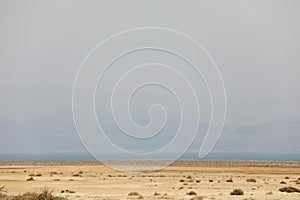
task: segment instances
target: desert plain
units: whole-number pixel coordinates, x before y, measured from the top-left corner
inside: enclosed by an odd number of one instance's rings
[[[269,200],[300,200],[300,192],[282,192],[278,189],[285,187],[289,187],[300,188],[300,161],[246,161],[224,160],[178,160],[168,166],[156,171],[142,172],[126,172],[118,171],[104,165],[98,161],[0,161],[0,187],[4,186],[6,192],[5,195],[19,195],[28,192],[38,192],[45,189],[52,191],[54,195],[62,197],[72,200],[94,200],[103,199],[107,200],[130,199],[176,199],[180,200],[191,199],[197,200],[204,199],[223,199],[260,200],[264,199]],[[241,189],[244,195],[233,195],[229,194],[235,189]],[[120,161],[119,165],[136,165],[141,164],[134,161],[124,163]],[[150,164],[145,161],[144,165]]]

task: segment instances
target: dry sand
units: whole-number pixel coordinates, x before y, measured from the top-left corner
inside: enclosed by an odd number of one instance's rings
[[[280,192],[278,188],[289,186],[300,188],[300,161],[204,161],[180,160],[161,170],[153,172],[127,173],[116,171],[107,167],[96,161],[0,161],[0,186],[5,185],[9,195],[27,192],[38,192],[45,188],[53,190],[54,194],[72,199],[80,199],[84,200],[93,199],[195,199],[196,195],[188,195],[187,193],[194,191],[200,199],[229,199],[258,199],[256,200],[266,199],[275,200],[286,199],[300,200],[300,193],[290,193]],[[244,192],[243,196],[234,196],[230,195],[231,190],[241,188]],[[254,178],[257,182],[246,182],[249,178]],[[127,195],[132,192],[137,192],[139,195]],[[27,181],[29,177],[33,177],[34,181]],[[229,178],[234,182],[226,182]],[[282,180],[287,184],[280,184]],[[119,163],[124,165],[129,163]],[[131,164],[136,162],[130,161]]]

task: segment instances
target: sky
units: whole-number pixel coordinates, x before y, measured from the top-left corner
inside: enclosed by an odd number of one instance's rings
[[[101,152],[105,152],[105,141],[91,139],[87,140],[89,130],[78,135],[73,118],[72,105],[72,92],[77,73],[84,60],[94,47],[109,37],[123,31],[140,27],[160,27],[174,30],[187,34],[203,46],[217,65],[226,88],[226,116],[223,131],[213,152],[229,152],[300,153],[298,142],[300,138],[300,62],[299,58],[300,46],[299,1],[293,0],[283,1],[188,1],[133,1],[129,2],[115,1],[21,1],[8,1],[2,0],[0,7],[0,155],[16,154],[53,153],[57,154],[86,152],[87,143],[95,142]],[[125,138],[112,120],[108,99],[116,82],[130,67],[153,61],[167,63],[186,76],[193,86],[199,99],[201,114],[199,129],[189,151],[198,152],[208,127],[211,111],[210,99],[204,80],[186,63],[181,59],[168,53],[150,49],[130,54],[119,60],[106,72],[108,76],[101,81],[95,91],[95,106],[98,119],[113,141],[123,148],[141,152],[158,149],[173,138],[180,123],[180,112],[176,95],[160,86],[149,85],[136,92],[128,104],[132,119],[140,126],[150,125],[145,134],[155,132],[166,122],[161,134],[155,140],[137,144],[130,138]],[[182,97],[188,97],[192,94],[174,72],[165,71],[151,66],[152,71],[142,70],[140,74],[132,74],[120,87],[118,95],[114,103],[115,109],[124,109],[127,104],[127,88],[150,77],[173,84],[172,88]],[[133,45],[153,39],[170,46],[181,46],[185,52],[193,57],[199,54],[178,41],[149,32],[142,37],[137,34],[134,41],[123,39],[109,47],[104,47],[105,53],[113,52],[123,48],[128,42]],[[193,98],[179,101],[186,106],[184,126],[187,138],[191,138],[195,122]],[[136,130],[135,134],[139,134],[139,128],[132,127],[126,112],[118,111],[119,123],[125,125],[125,129]],[[182,151],[179,141],[171,151]],[[148,113],[150,106],[159,103],[165,108],[155,107]],[[90,120],[83,117],[80,121],[88,126]],[[84,97],[87,93],[80,91],[78,97]],[[94,73],[90,72],[85,78],[89,79]],[[204,53],[200,52],[204,60],[208,58]],[[219,128],[222,124],[216,123],[212,126]],[[87,92],[96,88],[87,88]],[[98,59],[100,54],[93,56]]]

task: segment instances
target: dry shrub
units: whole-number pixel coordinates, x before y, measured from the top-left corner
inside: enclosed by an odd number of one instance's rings
[[[127,195],[130,196],[136,196],[140,194],[137,192],[131,192]]]
[[[244,194],[243,190],[239,189],[235,189],[229,194],[232,195],[244,195]]]
[[[195,197],[194,197],[190,200],[203,200],[203,197],[199,196]]]
[[[159,196],[160,194],[156,192],[155,191],[154,196]]]
[[[25,179],[28,181],[34,181],[33,177],[29,177],[31,178]]]
[[[6,197],[7,189],[5,187],[7,186],[4,185],[0,187],[0,198],[3,199],[1,198]]]
[[[268,195],[272,195],[274,193],[271,191],[266,193]]]
[[[256,179],[252,178],[245,180],[248,182],[257,182]]]
[[[54,175],[63,174],[60,172],[53,171],[49,173],[51,174],[49,175]]]
[[[193,191],[191,191],[185,194],[190,195],[195,195],[196,197],[197,193]]]
[[[21,195],[15,196],[12,197],[12,200],[66,200],[66,198],[55,196],[52,195],[52,191],[48,190],[49,189],[44,189],[43,191],[39,193],[33,192],[28,192]]]
[[[292,187],[282,187],[284,188],[280,188],[279,191],[281,192],[294,193],[295,192],[300,193],[300,189]]]
[[[82,175],[78,174],[73,174],[73,177],[82,177]]]

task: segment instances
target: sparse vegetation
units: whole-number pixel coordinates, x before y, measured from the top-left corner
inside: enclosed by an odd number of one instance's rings
[[[271,191],[266,193],[268,195],[272,195],[274,193]]]
[[[137,192],[131,192],[127,195],[130,196],[136,196],[140,194]]]
[[[203,200],[203,197],[199,196],[198,196],[191,198],[191,200]]]
[[[136,196],[136,199],[143,199],[143,196],[141,195],[137,192],[131,192],[127,195],[130,196]]]
[[[244,194],[243,190],[239,189],[235,189],[229,194],[232,195],[244,195]]]
[[[257,182],[256,179],[252,178],[245,180],[248,182]]]
[[[187,192],[186,194],[191,196],[192,195],[197,195],[197,193],[193,191],[189,191],[191,192]]]
[[[159,196],[160,194],[156,192],[155,191],[154,196]]]
[[[9,199],[14,200],[67,200],[67,199],[62,197],[56,196],[54,196],[50,190],[46,189],[43,190],[43,191],[39,193],[33,192],[29,192],[19,195],[10,197]]]
[[[196,180],[196,183],[200,183],[201,181],[200,180]]]
[[[61,193],[75,193],[75,191],[70,190],[66,189],[68,190],[62,190]]]
[[[185,182],[185,180],[184,179],[180,179],[179,182]]]
[[[286,182],[285,181],[281,181],[280,184],[286,184]]]
[[[282,192],[292,193],[296,192],[300,193],[300,189],[292,187],[282,187],[284,188],[280,188],[279,191]]]
[[[33,177],[29,177],[31,178],[25,179],[28,181],[34,181]]]
[[[78,174],[73,174],[73,177],[82,177],[82,175]]]
[[[51,174],[49,175],[54,175],[63,174],[60,172],[53,171],[49,173]]]
[[[39,177],[43,175],[39,173],[37,174],[32,173],[30,174],[29,175],[29,176],[33,177],[37,176],[35,177]]]
[[[5,197],[7,192],[6,187],[5,185],[4,185],[0,187],[0,197]]]
[[[232,179],[228,179],[228,180],[225,181],[227,182],[231,182],[232,184],[233,180]]]

